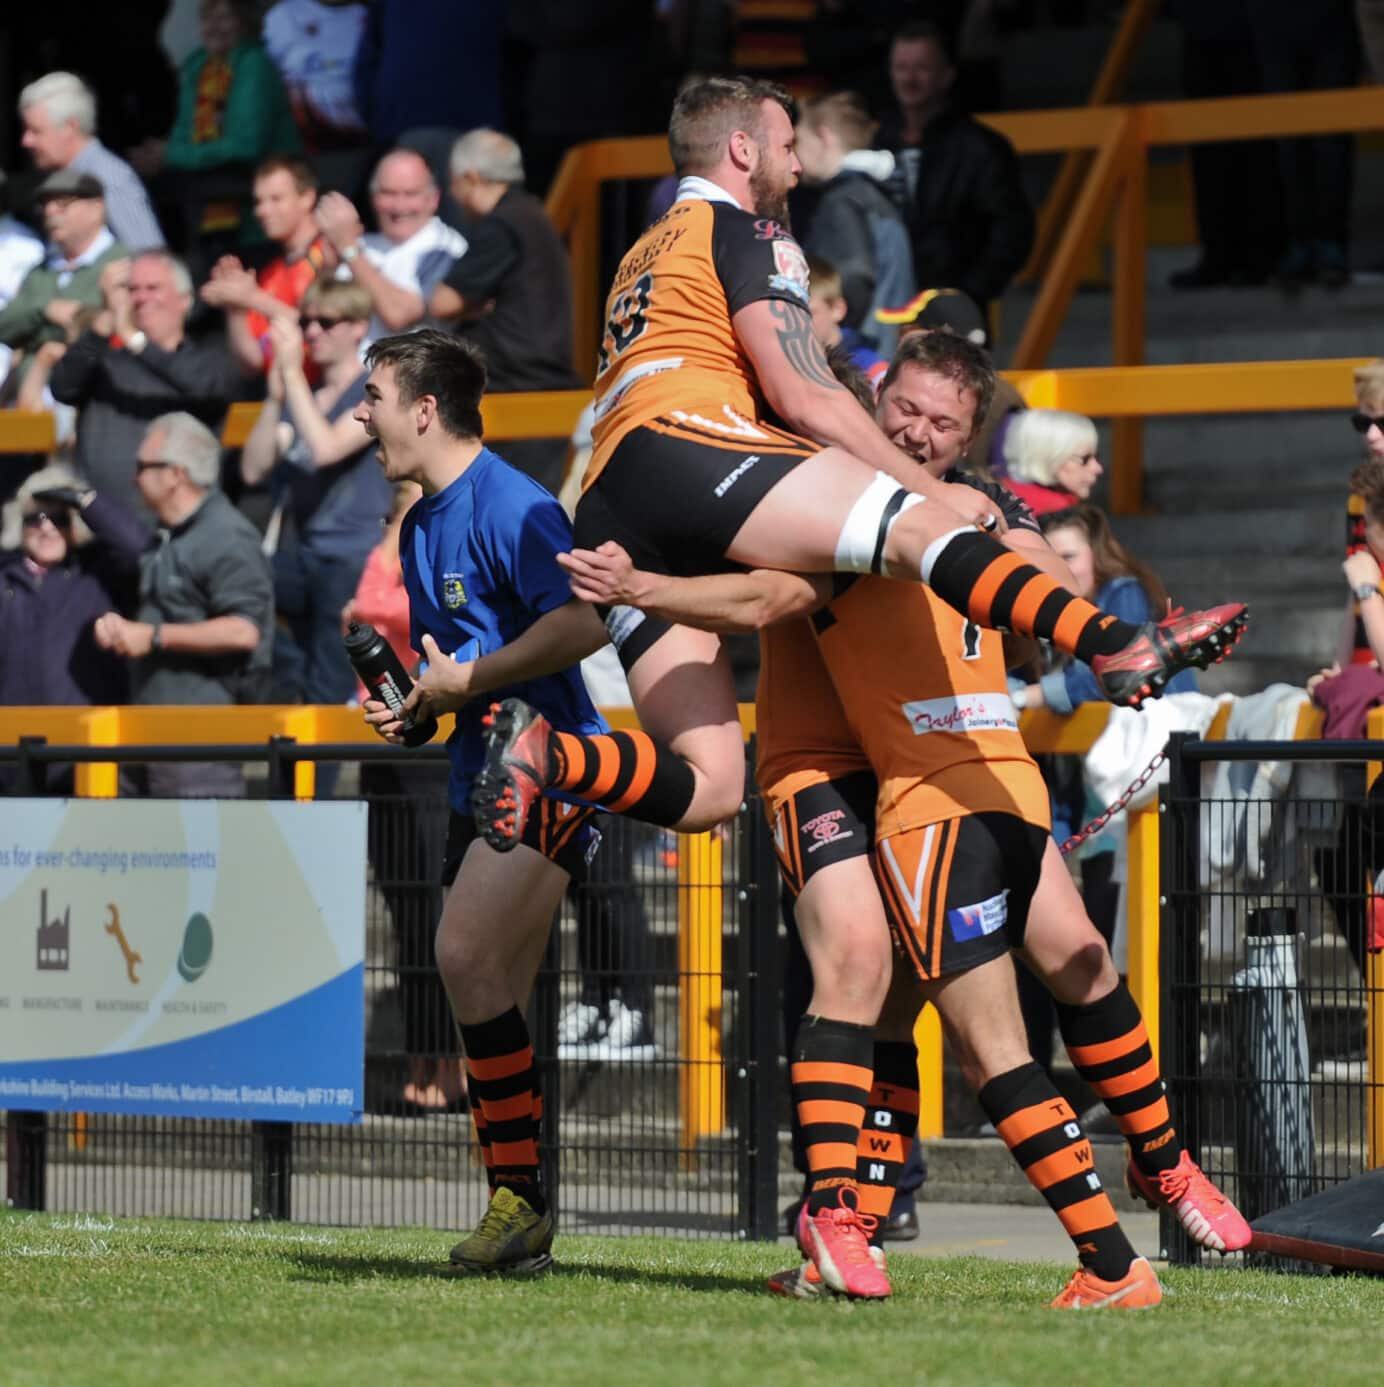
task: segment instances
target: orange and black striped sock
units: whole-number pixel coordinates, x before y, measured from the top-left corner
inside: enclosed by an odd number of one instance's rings
[[[695,792],[695,779],[689,763],[642,731],[622,731],[593,735],[554,731],[550,735],[547,786],[574,794],[614,812],[662,827],[675,827],[685,815]]]
[[[791,1069],[791,1092],[798,1116],[807,1164],[807,1210],[810,1216],[837,1204],[842,1188],[856,1189],[857,1152],[862,1122],[871,1087],[872,1027],[806,1015],[799,1026]]]
[[[498,1016],[475,1025],[460,1025],[469,1085],[479,1112],[478,1139],[482,1120],[490,1154],[489,1176],[492,1190],[505,1187],[522,1196],[539,1215],[547,1209],[540,1182],[538,1147],[538,1081],[528,1029],[523,1016],[516,1006]]]
[[[1093,1153],[1075,1113],[1040,1066],[1031,1061],[987,1082],[977,1097],[1025,1175],[1053,1209],[1076,1246],[1081,1262],[1100,1278],[1114,1282],[1126,1276],[1135,1254],[1095,1171]]]
[[[860,1212],[879,1220],[871,1240],[882,1244],[884,1223],[890,1213],[897,1184],[917,1131],[920,1100],[917,1049],[911,1042],[875,1042],[873,1049],[874,1075],[860,1135],[857,1164],[858,1205]]]
[[[1144,1175],[1154,1176],[1177,1165],[1183,1149],[1171,1121],[1163,1080],[1156,1064],[1141,1013],[1123,981],[1105,997],[1087,1006],[1056,1005],[1059,1028],[1074,1067],[1111,1113],[1129,1143],[1134,1163]]]
[[[1088,663],[1094,656],[1112,654],[1128,645],[1138,634],[1137,627],[1108,614],[1070,591],[991,537],[973,530],[960,530],[933,543],[923,558],[922,578],[939,596],[980,626],[1045,639]]]
[[[490,1137],[481,1103],[477,1084],[468,1071],[467,1076],[467,1087],[468,1099],[479,1152],[491,1194],[494,1194],[493,1173],[493,1155]]]

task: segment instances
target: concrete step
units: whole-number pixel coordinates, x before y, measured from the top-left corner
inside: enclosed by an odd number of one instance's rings
[[[1170,293],[1152,271],[1147,285],[1145,359],[1149,365],[1372,356],[1379,351],[1377,323],[1384,305],[1384,282],[1360,282],[1338,292],[1309,286],[1293,296],[1274,288],[1208,290],[1192,293]],[[1052,368],[1112,365],[1112,299],[1108,288],[1086,287],[1075,293],[1045,365]],[[1032,285],[1010,287],[1002,299],[999,359],[1005,365],[1037,297]]]
[[[1157,490],[1170,484],[1182,489],[1176,500],[1177,507],[1195,510],[1200,497],[1233,487],[1232,499],[1237,504],[1249,498],[1258,509],[1287,509],[1303,504],[1333,504],[1341,508],[1351,472],[1362,458],[1359,440],[1343,416],[1304,411],[1280,413],[1170,416],[1146,420],[1144,468],[1148,502],[1161,508],[1164,503]]]
[[[1276,601],[1269,596],[1256,601],[1250,591],[1247,596],[1252,603],[1249,631],[1226,664],[1234,664],[1243,656],[1249,659],[1295,657],[1303,662],[1303,679],[1330,661],[1335,651],[1341,624],[1341,607],[1334,605],[1312,609]]]
[[[1071,27],[1044,25],[1004,33],[1000,46],[1000,63],[1006,107],[1012,111],[1084,105],[1114,37],[1121,7],[1113,4],[1087,24]],[[1152,24],[1138,47],[1121,99],[1133,102],[1176,98],[1180,79],[1180,28],[1170,20],[1160,19]]]
[[[1180,511],[1115,517],[1113,525],[1119,538],[1132,552],[1152,562],[1179,555],[1194,559],[1210,559],[1231,554],[1271,557],[1276,564],[1287,555],[1339,559],[1344,541],[1345,488],[1341,487],[1332,504],[1308,503],[1290,509],[1266,508],[1253,504],[1254,497],[1246,495],[1241,506],[1234,509],[1202,507]]]
[[[1257,606],[1273,599],[1307,607],[1344,611],[1345,586],[1338,555],[1324,558],[1288,556],[1269,566],[1253,555],[1228,557],[1219,554],[1202,559],[1181,555],[1160,555],[1153,563],[1175,603],[1186,605],[1187,596],[1193,592],[1218,594],[1248,601]],[[1153,553],[1152,547],[1135,552]]]

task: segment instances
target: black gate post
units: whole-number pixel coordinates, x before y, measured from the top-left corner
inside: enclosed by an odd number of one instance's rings
[[[559,1015],[561,1008],[561,909],[554,916],[530,1003],[528,1021],[542,1096],[542,1111],[539,1134],[539,1160],[544,1199],[556,1218],[560,1207],[561,1179],[561,1108],[562,1102],[561,1065],[557,1057]],[[605,832],[626,831],[626,824],[611,822]]]
[[[252,1189],[251,1193],[252,1219],[258,1221],[287,1221],[291,1219],[291,1189],[293,1142],[293,1125],[287,1122],[269,1121],[252,1122]]]
[[[45,763],[34,757],[33,752],[47,745],[47,738],[42,736],[21,736],[17,743],[18,754],[12,792],[14,796],[28,796],[41,795],[46,784]]]
[[[45,1206],[47,1135],[47,1120],[45,1112],[9,1110],[6,1122],[6,1196],[10,1207],[41,1212]],[[45,764],[32,755],[33,751],[46,745],[47,739],[41,736],[20,736],[17,744],[18,754],[12,791],[15,796],[41,795],[45,779]]]
[[[293,1123],[278,1121],[256,1121],[251,1123],[252,1219],[274,1221],[291,1221],[291,1195],[293,1156]],[[290,799],[294,798],[295,738],[276,736],[269,739],[268,772],[268,794],[271,799]]]
[[[8,1204],[14,1208],[41,1212],[45,1207],[47,1121],[44,1112],[10,1110],[7,1116],[6,1133],[6,1155],[7,1169],[6,1192]]]
[[[269,738],[269,747],[267,761],[268,783],[267,790],[270,799],[286,800],[295,798],[295,771],[298,758],[296,754],[297,746],[296,738],[276,735]]]
[[[740,1097],[738,1119],[738,1226],[744,1238],[773,1241],[778,1231],[778,1123],[780,950],[778,940],[778,873],[770,832],[758,794],[752,794],[742,808],[737,898],[742,1020],[739,1030],[742,1037],[737,1065]]]
[[[1175,731],[1168,742],[1169,782],[1160,793],[1160,1052],[1172,1118],[1184,1147],[1198,1161],[1201,1141],[1200,1045],[1201,961],[1199,894],[1200,825],[1200,762],[1184,754],[1195,734]],[[1165,1259],[1174,1264],[1194,1264],[1201,1260],[1201,1247],[1192,1241],[1171,1211],[1164,1208],[1159,1222]]]

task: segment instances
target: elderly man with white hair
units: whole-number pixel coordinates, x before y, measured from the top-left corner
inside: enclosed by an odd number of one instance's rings
[[[219,432],[228,404],[243,387],[239,372],[221,343],[197,343],[186,334],[185,323],[193,304],[192,283],[185,264],[161,248],[107,263],[100,275],[103,310],[54,367],[49,383],[55,400],[79,408],[75,462],[90,483],[138,511],[145,498],[135,479],[135,456],[149,421],[160,415],[184,410]]]
[[[507,135],[484,128],[465,133],[454,144],[450,160],[450,193],[467,216],[468,251],[449,270],[430,297],[430,312],[482,351],[488,370],[487,393],[576,389],[582,386],[572,367],[572,294],[567,254],[540,200],[524,189],[525,171],[519,146]],[[517,440],[499,446],[504,458],[556,493],[560,483],[566,440]]]
[[[104,190],[107,223],[117,240],[134,249],[161,247],[165,243],[146,190],[134,168],[102,144],[96,134],[96,100],[90,88],[72,72],[56,71],[41,77],[21,90],[18,107],[23,126],[22,145],[28,149],[37,167],[46,171],[68,169],[94,177]]]
[[[98,494],[86,491],[75,498],[84,518],[96,534],[139,571],[139,606],[134,620],[110,610],[96,619],[94,630],[97,644],[130,662],[133,703],[144,705],[223,705],[261,701],[268,693],[274,614],[272,579],[258,533],[219,489],[220,444],[207,426],[186,412],[172,412],[151,420],[138,450],[137,483],[146,505],[158,521],[157,533],[140,549],[103,526]],[[155,797],[205,796],[244,797],[245,787],[240,766],[221,763],[172,763],[148,767],[148,792]]]

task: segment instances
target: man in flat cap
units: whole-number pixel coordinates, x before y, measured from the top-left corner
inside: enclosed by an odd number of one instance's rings
[[[14,298],[0,312],[0,341],[29,358],[46,342],[65,342],[82,309],[102,306],[100,279],[103,266],[128,254],[106,225],[103,189],[97,178],[73,169],[61,169],[47,176],[36,193],[49,243],[44,260],[27,274]]]

